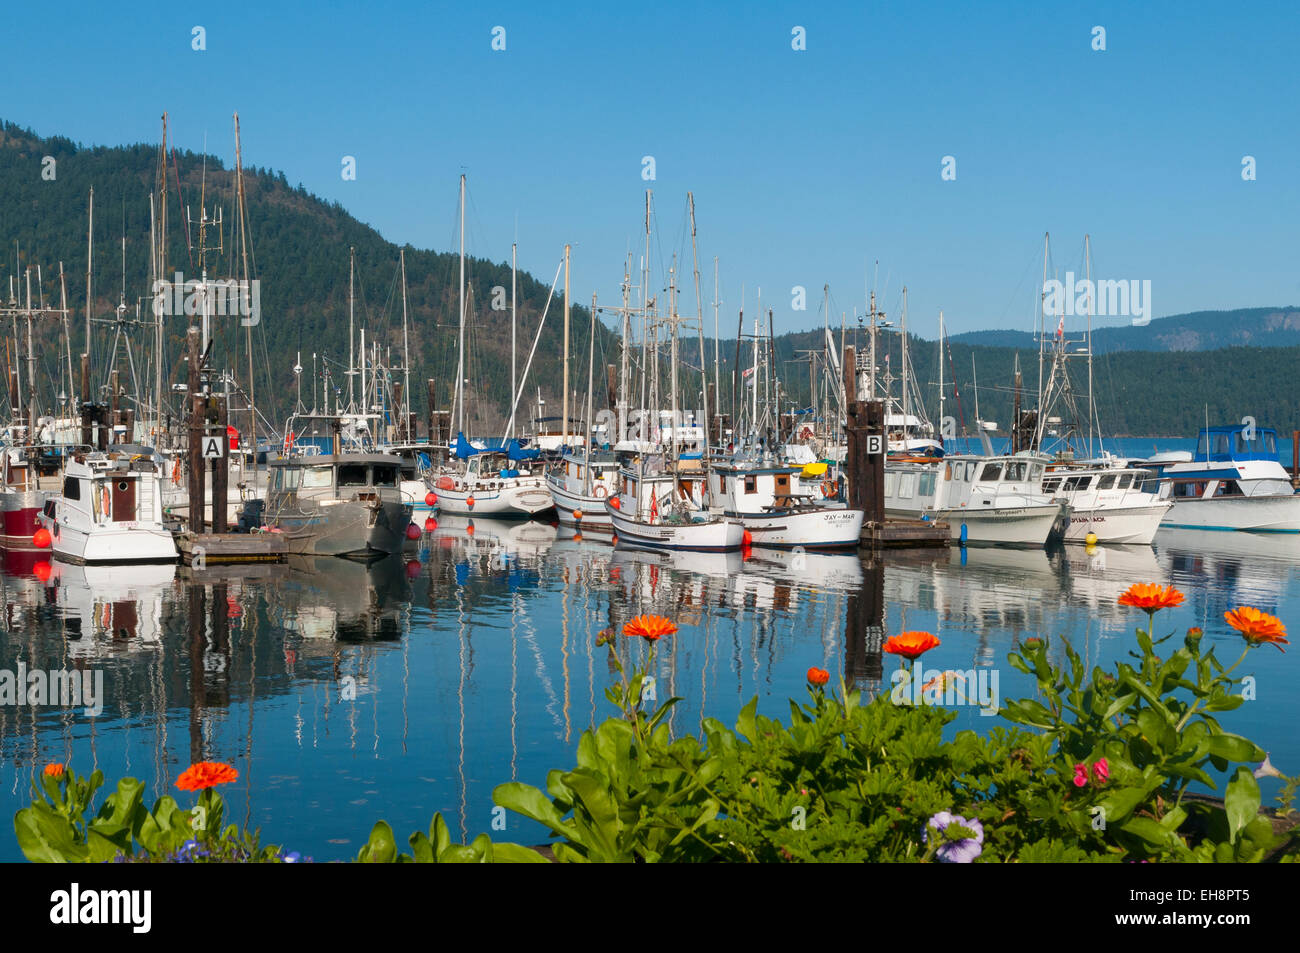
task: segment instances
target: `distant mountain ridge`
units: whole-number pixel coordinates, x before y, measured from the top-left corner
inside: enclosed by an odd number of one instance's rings
[[[1290,347],[1300,345],[1300,308],[1290,306],[1195,312],[1154,319],[1144,326],[1112,326],[1093,329],[1094,352],[1098,354],[1126,351],[1203,351],[1234,347]],[[952,341],[976,345],[1037,350],[1032,332],[1005,329],[962,332],[951,336]],[[1078,336],[1077,317],[1066,330],[1072,336]]]

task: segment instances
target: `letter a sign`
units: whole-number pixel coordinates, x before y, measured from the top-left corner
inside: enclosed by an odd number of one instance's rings
[[[208,436],[203,438],[202,455],[204,459],[222,459],[225,455],[225,437]]]

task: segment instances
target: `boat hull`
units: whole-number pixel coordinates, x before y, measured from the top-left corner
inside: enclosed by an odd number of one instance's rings
[[[373,558],[401,551],[406,540],[406,529],[411,521],[411,505],[387,501],[374,505],[348,501],[326,500],[297,512],[279,512],[272,529],[284,535],[290,553],[296,555],[324,555],[354,558]]]
[[[1170,508],[1166,502],[1148,506],[1117,507],[1105,507],[1089,510],[1075,510],[1071,513],[1064,537],[1065,542],[1086,543],[1089,534],[1095,535],[1097,543],[1150,545]]]
[[[40,526],[39,517],[47,498],[53,494],[46,491],[13,491],[0,493],[0,544],[8,548],[32,546],[32,536]]]
[[[162,528],[126,523],[96,526],[90,533],[71,525],[63,524],[43,515],[40,522],[51,532],[53,554],[57,559],[75,564],[164,563],[175,562],[178,555],[174,537],[170,532]]]
[[[1290,496],[1266,496],[1176,500],[1161,524],[1163,527],[1269,533],[1300,533],[1300,495]]]
[[[548,479],[548,487],[560,522],[567,525],[581,526],[583,530],[609,533],[613,531],[613,525],[605,506],[606,496],[588,496],[572,493]],[[581,513],[581,519],[575,514]]]
[[[626,517],[607,502],[606,509],[619,542],[661,549],[707,552],[722,552],[739,549],[743,546],[744,528],[740,523],[719,517],[696,523],[671,524],[643,522]]]
[[[461,489],[436,489],[439,513],[463,516],[479,516],[495,518],[533,518],[555,507],[550,492],[538,480],[521,485],[499,485],[491,487],[480,486],[471,490]]]
[[[859,543],[864,513],[860,510],[844,508],[818,507],[800,511],[757,514],[725,513],[725,517],[738,521],[750,533],[753,546],[766,548],[820,550],[856,548]]]
[[[1043,547],[1062,512],[1059,504],[992,509],[986,511],[962,508],[927,511],[925,515],[933,519],[948,521],[953,541],[962,541],[965,527],[965,543]],[[886,509],[887,516],[916,519],[922,514],[914,511]]]

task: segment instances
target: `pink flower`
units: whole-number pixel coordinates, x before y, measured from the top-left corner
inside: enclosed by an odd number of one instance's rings
[[[1087,766],[1082,763],[1074,765],[1074,775],[1073,782],[1076,787],[1082,787],[1087,784],[1088,776]]]
[[[1104,757],[1096,761],[1093,766],[1093,775],[1097,782],[1104,784],[1108,780],[1109,776],[1108,762]]]

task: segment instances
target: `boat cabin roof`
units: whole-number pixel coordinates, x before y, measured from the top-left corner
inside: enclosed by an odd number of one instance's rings
[[[1241,425],[1231,425],[1203,428],[1199,431],[1195,461],[1219,461],[1266,460],[1277,461],[1277,438],[1275,429]]]
[[[275,467],[309,466],[314,467],[348,464],[385,464],[399,467],[402,462],[401,458],[389,454],[367,453],[347,453],[338,455],[320,454],[278,459],[268,461],[268,466]]]

